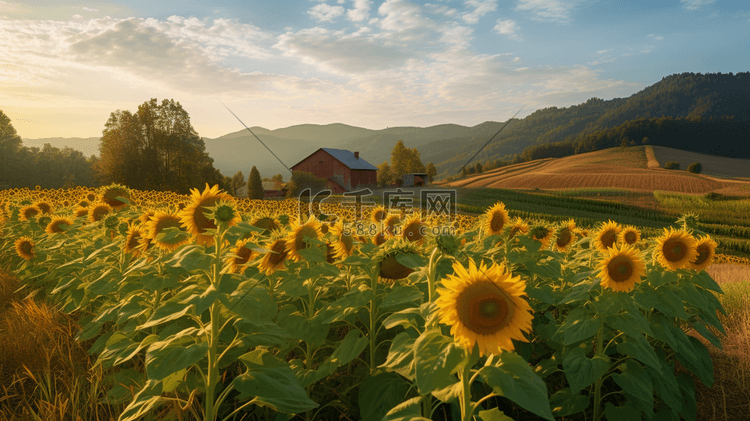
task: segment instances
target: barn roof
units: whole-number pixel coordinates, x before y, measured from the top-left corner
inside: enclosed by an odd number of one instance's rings
[[[373,170],[377,171],[377,167],[364,160],[361,156],[359,158],[355,158],[353,152],[347,150],[328,148],[320,148],[332,156],[350,169],[363,170]],[[293,166],[293,167],[304,161],[315,153],[313,153]]]

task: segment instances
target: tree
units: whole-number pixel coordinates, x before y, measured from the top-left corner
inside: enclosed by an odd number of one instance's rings
[[[647,137],[645,137],[643,138],[641,143],[644,145],[646,145],[650,143],[649,138]]]
[[[679,162],[670,161],[665,163],[664,168],[667,169],[679,170],[680,169],[680,165]]]
[[[477,173],[481,173],[483,172],[483,168],[481,163],[477,162],[474,167],[474,172]]]
[[[247,185],[247,194],[249,199],[264,199],[264,192],[260,174],[256,167],[254,165],[250,172]]]
[[[399,140],[392,150],[391,155],[391,169],[392,181],[400,180],[403,175],[408,173],[409,167],[410,167],[411,155],[410,151],[404,145],[403,141]]]
[[[17,156],[22,148],[22,140],[11,123],[11,120],[0,109],[0,188],[14,186],[20,179],[18,176],[21,169]]]
[[[431,162],[429,162],[426,167],[426,171],[428,174],[428,183],[432,183],[437,173],[437,171],[435,165]]]
[[[247,185],[247,183],[244,178],[242,171],[239,171],[233,175],[231,182],[231,190],[235,193],[232,193],[236,196],[241,188]]]
[[[387,161],[385,161],[379,165],[378,164],[377,181],[378,184],[384,187],[389,186],[393,183],[393,178],[392,171],[391,167]]]
[[[695,162],[696,163],[691,163],[687,168],[687,170],[688,172],[697,174],[701,173],[702,169],[702,167],[701,163]]]
[[[284,183],[283,179],[283,175],[279,173],[280,174],[275,174],[275,175],[271,177],[270,181],[274,182],[277,187]]]
[[[178,101],[164,99],[159,106],[155,98],[139,106],[136,113],[118,110],[111,113],[103,131],[100,147],[101,156],[96,168],[98,178],[104,183],[115,182],[143,190],[170,190],[182,193],[188,193],[190,188],[199,187],[211,180],[216,181],[213,172],[213,161],[205,151],[205,142],[192,127],[189,116]]]
[[[294,171],[288,186],[289,188],[287,193],[288,197],[299,197],[304,190],[308,188],[311,190],[310,195],[313,196],[325,188],[327,181],[325,178],[320,178],[310,173],[301,171]]]

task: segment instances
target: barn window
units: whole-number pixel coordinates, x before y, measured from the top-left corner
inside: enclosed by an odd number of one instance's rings
[[[319,163],[321,163],[321,164],[325,162],[322,160],[320,160]]]

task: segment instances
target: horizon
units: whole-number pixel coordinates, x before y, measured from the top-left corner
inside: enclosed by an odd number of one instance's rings
[[[100,137],[110,113],[120,109],[132,111],[151,98],[176,100],[184,107],[200,137],[212,139],[245,129],[220,103],[224,103],[248,126],[273,130],[304,124],[342,124],[374,130],[454,124],[470,127],[489,121],[504,122],[525,105],[519,120],[541,108],[574,106],[594,97],[606,100],[628,97],[670,75],[682,73],[735,73],[748,71],[750,12],[736,0],[674,0],[656,6],[646,0],[615,3],[584,0],[511,0],[436,0],[432,3],[401,0],[287,0],[280,8],[261,2],[239,6],[228,0],[221,0],[208,5],[195,1],[182,2],[179,10],[154,2],[59,1],[40,8],[9,0],[0,2],[0,45],[7,52],[0,67],[0,107],[23,139]]]

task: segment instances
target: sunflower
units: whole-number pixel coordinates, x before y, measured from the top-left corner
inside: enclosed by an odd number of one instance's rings
[[[656,245],[653,254],[653,258],[663,267],[672,270],[690,267],[690,262],[695,261],[698,257],[698,253],[696,245],[696,239],[683,228],[676,230],[673,228],[664,228],[664,234],[656,239]]]
[[[529,230],[529,225],[522,220],[521,218],[517,217],[513,222],[510,228],[508,237],[509,239],[513,238],[516,234],[527,234]]]
[[[78,218],[83,217],[87,217],[88,215],[88,211],[89,211],[88,207],[77,207],[73,212],[74,217]]]
[[[264,212],[258,214],[252,219],[250,224],[253,226],[264,229],[268,231],[276,231],[281,229],[281,224],[279,220],[268,213]]]
[[[151,217],[154,216],[156,211],[152,209],[149,209],[139,216],[138,219],[142,224],[145,224],[149,222]]]
[[[88,217],[90,222],[97,222],[101,220],[114,210],[107,204],[103,203],[99,203],[89,207]]]
[[[144,236],[141,228],[138,226],[129,223],[128,228],[126,235],[126,238],[123,250],[126,253],[130,253],[136,257],[140,254],[140,249],[139,245],[141,240]]]
[[[372,243],[378,246],[382,245],[383,244],[387,241],[385,231],[381,231],[372,237]]]
[[[85,200],[80,200],[77,205],[78,207],[87,208],[90,204],[89,202]]]
[[[378,251],[373,257],[373,261],[377,263],[379,268],[379,280],[383,282],[390,283],[405,278],[409,275],[414,272],[414,269],[405,266],[397,261],[396,256],[400,254],[417,253],[418,248],[414,243],[406,241],[398,237],[395,241],[389,242],[386,246],[382,247]]]
[[[267,275],[269,275],[275,271],[284,267],[284,262],[288,255],[286,248],[286,239],[282,237],[278,237],[273,240],[267,248],[272,251],[263,256],[258,266],[259,270]]]
[[[499,235],[503,230],[509,221],[509,216],[504,204],[501,202],[497,202],[494,206],[487,210],[484,215],[484,226],[490,235]]]
[[[331,228],[331,233],[334,239],[331,245],[335,254],[335,258],[344,259],[352,254],[354,246],[353,236],[350,234],[346,234],[343,224],[343,222],[339,221]]]
[[[322,236],[319,226],[320,224],[315,217],[311,215],[306,222],[302,224],[292,222],[292,229],[287,239],[287,251],[292,259],[296,261],[302,260],[302,256],[297,252],[307,247],[307,242],[303,241],[305,237],[317,239]]]
[[[236,256],[230,258],[230,269],[231,273],[244,273],[245,269],[247,268],[243,266],[255,258],[260,254],[245,246],[251,240],[248,238],[236,241],[235,247],[231,249],[231,253]]]
[[[204,234],[207,229],[217,229],[213,221],[207,218],[204,214],[209,207],[214,206],[218,200],[233,201],[232,197],[219,189],[218,185],[209,188],[207,183],[204,190],[201,194],[198,189],[191,189],[191,196],[192,202],[178,213],[181,218],[181,222],[190,234],[194,236],[198,244],[203,245],[210,246],[214,244],[214,239],[212,235]],[[234,222],[227,225],[233,226]]]
[[[371,221],[376,224],[383,222],[384,218],[388,215],[387,214],[385,210],[382,206],[377,206],[379,207],[374,208],[371,215]]]
[[[53,212],[53,207],[48,202],[44,201],[39,201],[33,205],[40,209],[43,214],[52,214]]]
[[[64,217],[54,217],[51,221],[46,227],[45,232],[51,234],[64,233],[65,229],[61,228],[64,226],[67,227],[73,224],[73,222],[71,219]]]
[[[474,260],[470,260],[468,269],[458,262],[453,265],[455,275],[450,275],[441,282],[443,286],[437,289],[439,296],[436,301],[438,308],[438,316],[441,323],[451,326],[451,332],[455,341],[470,350],[477,344],[481,355],[492,354],[499,354],[501,350],[514,351],[514,346],[511,339],[528,342],[522,332],[531,333],[533,316],[529,312],[533,312],[529,304],[522,297],[525,293],[526,284],[519,276],[513,277],[504,266],[493,263],[489,269],[482,261],[478,269]]]
[[[35,255],[33,248],[35,244],[31,238],[23,236],[17,239],[14,243],[17,254],[21,257],[27,260],[32,259]]]
[[[410,242],[412,242],[418,245],[422,245],[425,240],[423,233],[423,231],[427,228],[419,216],[420,215],[414,215],[404,223],[400,237],[401,238]]]
[[[400,215],[390,214],[384,219],[385,233],[388,235],[394,235],[395,230],[395,226],[401,222]]]
[[[690,268],[699,272],[705,269],[712,264],[716,249],[718,245],[714,240],[707,236],[703,236],[697,239],[696,246],[698,257],[690,262]]]
[[[609,248],[616,244],[618,236],[621,230],[620,225],[614,221],[608,220],[608,223],[603,223],[601,227],[596,231],[593,243],[596,248],[601,251],[606,253],[608,248]]]
[[[328,223],[324,222],[323,222],[319,224],[319,227],[322,235],[328,234],[330,226]]]
[[[180,215],[172,214],[161,211],[157,211],[154,216],[151,217],[149,222],[145,226],[146,235],[151,241],[155,245],[159,248],[167,252],[170,252],[175,250],[181,246],[190,242],[190,238],[186,236],[184,237],[180,237],[170,240],[156,238],[164,229],[172,227],[182,230]]]
[[[542,245],[539,250],[548,249],[550,242],[553,232],[549,227],[542,223],[539,223],[530,228],[529,232],[529,236],[534,240],[541,241]]]
[[[555,233],[555,240],[553,243],[553,248],[556,250],[565,252],[572,243],[573,243],[575,236],[576,225],[573,219],[569,219],[568,221],[564,222]]]
[[[19,212],[19,221],[29,221],[38,215],[42,213],[41,209],[34,205],[28,205],[21,208]]]
[[[114,183],[100,188],[98,199],[100,202],[105,203],[112,207],[115,211],[119,211],[128,207],[128,203],[117,199],[117,197],[122,197],[129,201],[131,197],[130,191],[126,186]]]
[[[336,253],[333,246],[330,242],[326,242],[325,246],[326,250],[325,252],[326,260],[329,263],[333,264],[336,260]]]
[[[641,238],[641,234],[639,230],[634,226],[628,224],[619,234],[618,241],[623,244],[633,245],[637,243]]]
[[[636,282],[640,283],[642,278],[646,272],[645,263],[635,246],[626,244],[618,245],[616,244],[607,250],[608,256],[602,259],[598,267],[599,271],[598,275],[601,279],[601,286],[615,291],[624,292],[629,292],[633,289]]]

